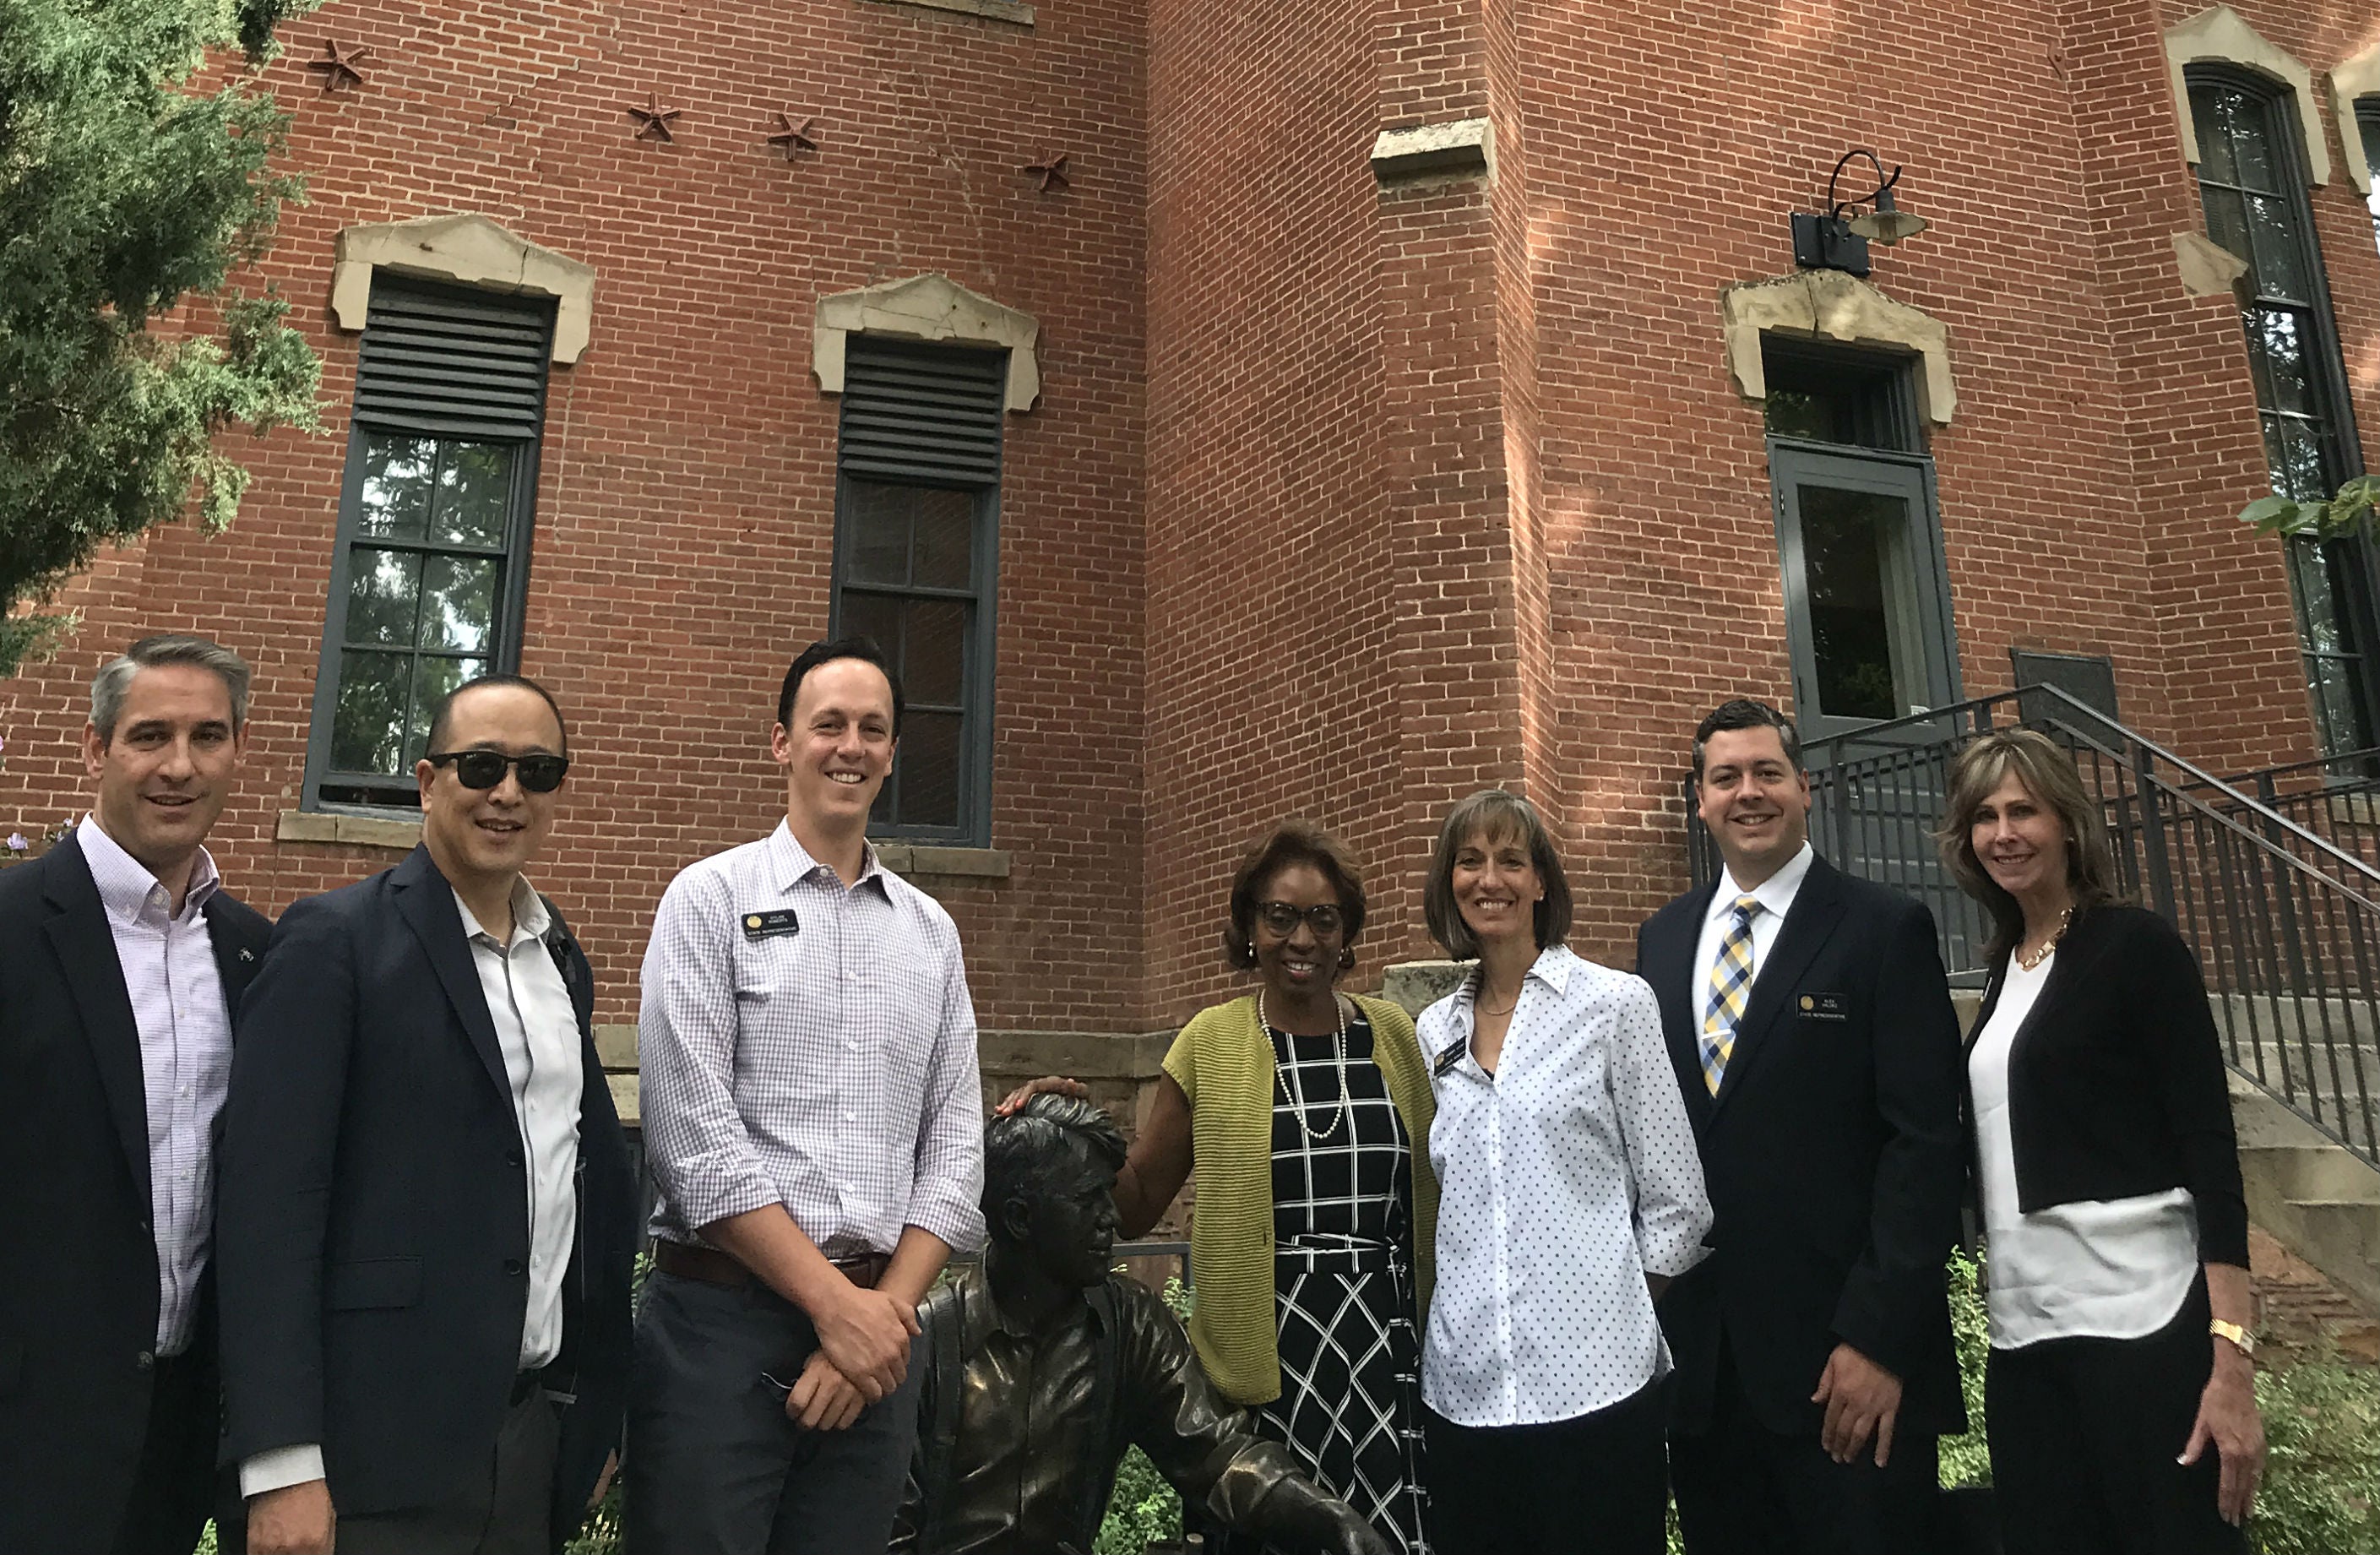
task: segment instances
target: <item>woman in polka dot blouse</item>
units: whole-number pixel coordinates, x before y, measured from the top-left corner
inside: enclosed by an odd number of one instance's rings
[[[1453,957],[1479,962],[1462,988],[1423,1012],[1417,1029],[1437,1099],[1428,1153],[1441,1184],[1436,1286],[1427,1317],[1422,1376],[1434,1546],[1443,1555],[1542,1555],[1555,1551],[1661,1552],[1667,1487],[1660,1382],[1670,1364],[1653,1304],[1669,1281],[1698,1262],[1712,1219],[1695,1147],[1650,987],[1638,978],[1585,961],[1566,948],[1572,894],[1542,820],[1524,799],[1492,789],[1456,805],[1441,830],[1424,899],[1431,932]]]

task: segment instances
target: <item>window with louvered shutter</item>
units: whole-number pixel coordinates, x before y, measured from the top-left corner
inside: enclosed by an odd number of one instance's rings
[[[894,771],[877,801],[870,830],[877,834],[977,845],[987,844],[992,704],[993,585],[1007,353],[855,335],[848,337],[841,418],[833,631],[877,641],[902,676],[905,703]]]
[[[314,708],[307,793],[310,808],[416,808],[413,765],[425,751],[430,714],[444,693],[484,672],[516,669],[552,307],[506,296],[401,283],[377,273],[359,356],[338,544]]]

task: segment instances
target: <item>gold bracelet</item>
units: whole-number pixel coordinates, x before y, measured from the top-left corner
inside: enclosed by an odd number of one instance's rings
[[[2211,1335],[2228,1341],[2245,1356],[2252,1359],[2255,1347],[2254,1335],[2243,1326],[2218,1318],[2210,1319],[2208,1330]]]

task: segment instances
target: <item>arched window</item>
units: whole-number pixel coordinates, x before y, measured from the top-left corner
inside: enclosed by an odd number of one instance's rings
[[[2361,468],[2335,322],[2313,230],[2296,96],[2252,73],[2192,66],[2186,78],[2198,144],[2197,168],[2208,236],[2248,264],[2242,321],[2274,492],[2301,500],[2323,499]],[[2297,623],[2316,723],[2326,755],[2365,748],[2375,743],[2372,675],[2374,578],[2369,553],[2361,543],[2295,541],[2289,550]]]

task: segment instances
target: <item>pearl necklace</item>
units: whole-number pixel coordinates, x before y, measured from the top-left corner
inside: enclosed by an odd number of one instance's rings
[[[2030,972],[2037,968],[2057,948],[2070,922],[2073,909],[2070,906],[2062,911],[2058,924],[2042,946],[2029,956],[2020,952],[2014,956],[2021,969]]]
[[[1334,991],[1332,1002],[1337,1023],[1333,1050],[1339,1089],[1338,1102],[1330,1124],[1318,1132],[1308,1121],[1308,1112],[1301,1094],[1293,1097],[1278,1063],[1275,1081],[1284,1102],[1290,1105],[1307,1140],[1319,1143],[1334,1136],[1344,1119],[1347,1108],[1347,1025],[1345,1008]],[[1257,992],[1257,1011],[1261,1025],[1268,1033],[1274,1030],[1266,1015],[1263,990]],[[1281,1032],[1293,1059],[1294,1050],[1292,1033]]]

